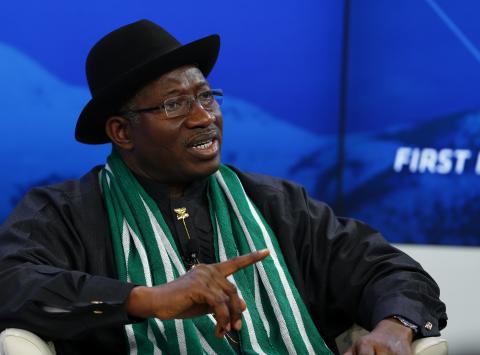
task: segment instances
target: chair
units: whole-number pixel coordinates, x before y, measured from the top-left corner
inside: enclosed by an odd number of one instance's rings
[[[0,355],[56,355],[53,343],[48,341],[48,343],[33,333],[22,329],[8,328],[0,333]]]
[[[31,332],[25,330],[13,328],[7,328],[0,335],[0,355],[56,355],[53,343],[45,341]],[[413,342],[412,347],[414,355],[448,355],[448,348],[447,341],[439,337],[429,337],[420,339]],[[345,352],[355,339],[368,333],[365,329],[355,325],[335,339],[341,355]]]

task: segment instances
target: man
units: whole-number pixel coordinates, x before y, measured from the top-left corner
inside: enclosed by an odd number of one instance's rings
[[[436,336],[446,323],[445,307],[438,297],[438,287],[419,265],[383,240],[380,234],[358,221],[336,218],[327,206],[308,197],[304,190],[295,184],[265,176],[250,174],[219,164],[222,139],[221,90],[212,89],[205,78],[213,67],[219,51],[219,36],[210,36],[183,46],[165,30],[150,21],[143,20],[123,27],[107,35],[93,47],[87,60],[87,76],[92,98],[80,115],[76,129],[76,139],[87,144],[112,143],[112,153],[104,167],[97,167],[79,180],[32,190],[15,209],[0,231],[0,280],[3,290],[0,294],[0,326],[27,329],[54,341],[57,354],[83,354],[91,351],[104,354],[135,353],[212,353],[325,353],[336,352],[333,338],[356,322],[373,331],[350,348],[350,354],[409,354],[413,337]]]

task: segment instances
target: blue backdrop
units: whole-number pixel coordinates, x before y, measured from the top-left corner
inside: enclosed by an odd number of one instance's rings
[[[480,25],[476,15],[480,9],[480,2],[473,0],[452,1],[442,0],[409,0],[395,1],[364,0],[351,2],[349,33],[348,85],[343,186],[345,213],[372,222],[394,241],[403,242],[480,245],[480,226],[477,222],[480,210],[480,167],[478,156],[480,149]]]
[[[213,86],[223,88],[226,94],[224,107],[225,125],[223,159],[245,170],[262,172],[294,180],[306,186],[312,195],[333,205],[339,213],[363,219],[379,229],[392,241],[480,245],[480,228],[475,224],[480,198],[478,152],[480,138],[479,107],[480,23],[474,18],[480,9],[478,1],[416,0],[362,0],[244,1],[240,2],[198,1],[167,2],[145,1],[135,4],[126,1],[68,2],[58,0],[46,2],[3,2],[0,6],[0,71],[2,79],[0,112],[4,134],[0,149],[3,163],[0,179],[0,220],[4,219],[17,201],[32,186],[80,176],[94,165],[102,163],[109,151],[109,146],[85,146],[74,141],[73,132],[77,116],[90,97],[84,75],[84,61],[90,47],[103,35],[115,28],[141,18],[148,18],[162,25],[184,43],[212,33],[221,33],[222,43],[220,58],[210,78]]]

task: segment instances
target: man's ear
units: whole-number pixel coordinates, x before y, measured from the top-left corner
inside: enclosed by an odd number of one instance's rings
[[[123,117],[119,116],[112,116],[108,118],[105,124],[106,133],[113,143],[119,147],[125,150],[129,150],[133,148],[133,143],[131,137],[131,121]]]

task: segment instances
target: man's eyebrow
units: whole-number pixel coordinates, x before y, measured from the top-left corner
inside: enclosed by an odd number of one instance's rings
[[[161,96],[165,97],[174,94],[181,92],[181,90],[177,88],[176,88],[163,92],[161,92]]]
[[[210,87],[210,85],[208,81],[204,80],[205,81],[200,82],[195,85],[195,89],[201,88],[204,87]]]
[[[169,96],[173,94],[180,93],[186,90],[183,88],[172,88],[172,89],[162,92],[161,91],[161,96]],[[195,84],[193,87],[194,89],[198,89],[204,87],[209,87],[209,85],[208,81],[205,80]]]

